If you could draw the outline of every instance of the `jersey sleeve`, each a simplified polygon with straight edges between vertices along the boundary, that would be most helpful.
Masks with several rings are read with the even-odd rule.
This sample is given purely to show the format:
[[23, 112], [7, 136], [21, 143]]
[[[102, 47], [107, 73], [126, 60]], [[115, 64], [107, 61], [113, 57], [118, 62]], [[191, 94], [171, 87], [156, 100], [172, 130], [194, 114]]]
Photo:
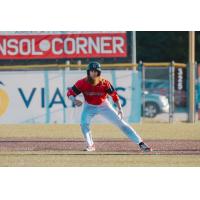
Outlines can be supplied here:
[[74, 95], [74, 97], [78, 95], [82, 92], [81, 87], [82, 89], [82, 85], [81, 80], [80, 80], [76, 82], [72, 87], [68, 89], [67, 95], [68, 97], [72, 95], [73, 97]]
[[107, 83], [107, 87], [106, 91], [112, 98], [114, 102], [117, 102], [119, 100], [119, 96], [118, 96], [117, 92], [109, 81]]

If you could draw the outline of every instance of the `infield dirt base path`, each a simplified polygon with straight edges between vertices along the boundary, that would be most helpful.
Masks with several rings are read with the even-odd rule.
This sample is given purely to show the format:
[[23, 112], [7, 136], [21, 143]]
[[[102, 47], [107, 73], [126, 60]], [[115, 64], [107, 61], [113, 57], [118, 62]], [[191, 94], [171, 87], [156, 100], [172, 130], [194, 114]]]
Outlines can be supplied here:
[[[72, 154], [79, 154], [90, 153], [82, 151], [85, 147], [83, 139], [64, 139], [30, 138], [32, 139], [24, 138], [0, 138], [0, 153], [11, 152], [41, 152], [45, 154], [49, 152], [57, 154], [61, 153]], [[200, 155], [200, 140], [148, 140], [144, 141], [153, 148], [153, 152], [147, 154], [170, 155]], [[92, 154], [143, 154], [138, 148], [138, 146], [127, 139], [111, 139], [107, 140], [101, 139], [97, 139], [95, 142], [96, 148], [96, 152], [92, 152]]]

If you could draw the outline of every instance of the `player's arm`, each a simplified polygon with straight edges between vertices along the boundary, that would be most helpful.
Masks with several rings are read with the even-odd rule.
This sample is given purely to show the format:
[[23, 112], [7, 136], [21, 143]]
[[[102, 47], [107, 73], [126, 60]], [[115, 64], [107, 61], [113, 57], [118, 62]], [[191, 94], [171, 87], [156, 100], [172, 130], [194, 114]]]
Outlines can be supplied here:
[[67, 93], [68, 98], [75, 104], [73, 105], [80, 106], [82, 105], [82, 102], [81, 101], [76, 99], [76, 96], [80, 94], [81, 92], [80, 86], [80, 82], [78, 81], [77, 80], [76, 84], [75, 84], [70, 88], [69, 89]]
[[113, 101], [117, 106], [118, 110], [118, 114], [119, 114], [122, 120], [123, 117], [123, 113], [121, 104], [119, 100], [119, 97], [116, 90], [115, 90], [113, 86], [109, 83], [108, 86], [107, 93], [111, 96]]

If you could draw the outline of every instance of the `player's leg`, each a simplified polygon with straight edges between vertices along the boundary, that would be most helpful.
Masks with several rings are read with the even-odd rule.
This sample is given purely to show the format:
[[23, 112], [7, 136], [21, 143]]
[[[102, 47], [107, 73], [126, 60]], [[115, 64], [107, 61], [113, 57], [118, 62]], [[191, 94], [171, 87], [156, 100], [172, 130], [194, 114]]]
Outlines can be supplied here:
[[139, 145], [140, 149], [143, 151], [151, 151], [151, 149], [144, 143], [142, 139], [132, 127], [122, 119], [120, 119], [120, 117], [116, 111], [109, 102], [107, 102], [101, 107], [100, 114], [102, 115], [107, 119], [113, 123], [114, 124], [118, 126], [126, 135], [128, 137], [135, 143]]
[[84, 136], [86, 142], [87, 148], [86, 150], [90, 151], [90, 150], [94, 151], [95, 150], [91, 132], [90, 127], [90, 123], [92, 118], [96, 115], [96, 111], [95, 107], [93, 107], [85, 103], [84, 106], [81, 117], [81, 129]]
[[106, 102], [101, 108], [100, 114], [110, 121], [111, 122], [119, 127], [131, 140], [137, 144], [138, 144], [143, 141], [142, 140], [141, 138], [133, 128], [122, 119], [121, 119], [116, 111], [109, 102]]

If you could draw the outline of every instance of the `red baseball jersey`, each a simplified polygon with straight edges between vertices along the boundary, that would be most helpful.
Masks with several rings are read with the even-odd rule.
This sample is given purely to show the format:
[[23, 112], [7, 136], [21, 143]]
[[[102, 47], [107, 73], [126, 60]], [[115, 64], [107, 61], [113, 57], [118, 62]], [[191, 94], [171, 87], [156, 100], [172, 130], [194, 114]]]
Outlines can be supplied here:
[[96, 85], [95, 86], [88, 82], [87, 77], [86, 77], [76, 82], [73, 87], [68, 90], [67, 95], [68, 97], [72, 95], [75, 96], [76, 96], [81, 93], [83, 93], [85, 100], [87, 103], [95, 105], [99, 105], [106, 100], [107, 96], [110, 95], [115, 103], [117, 101], [119, 100], [119, 97], [116, 91], [113, 87], [109, 81], [101, 77], [99, 83]]

